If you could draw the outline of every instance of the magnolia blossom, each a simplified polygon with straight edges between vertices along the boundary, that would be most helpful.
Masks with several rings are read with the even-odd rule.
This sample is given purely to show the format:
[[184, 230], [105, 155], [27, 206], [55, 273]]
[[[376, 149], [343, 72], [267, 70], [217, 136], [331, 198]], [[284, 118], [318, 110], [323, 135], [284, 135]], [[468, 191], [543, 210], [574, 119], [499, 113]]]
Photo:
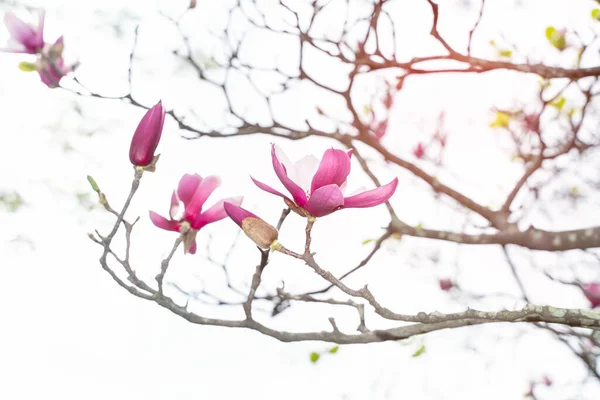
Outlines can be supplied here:
[[50, 88], [55, 88], [59, 86], [59, 82], [64, 76], [73, 71], [73, 66], [66, 66], [64, 60], [61, 55], [56, 61], [52, 62], [41, 62], [39, 65], [37, 70], [41, 80], [44, 84]]
[[592, 309], [600, 305], [600, 283], [589, 283], [584, 285], [583, 286], [584, 294], [586, 298], [590, 301]]
[[53, 45], [46, 47], [37, 62], [37, 70], [43, 83], [50, 88], [54, 88], [59, 86], [59, 83], [62, 77], [73, 71], [74, 65], [66, 66], [62, 55], [64, 48], [64, 41], [62, 36], [60, 36]]
[[395, 192], [398, 182], [397, 178], [386, 185], [351, 196], [345, 198], [343, 192], [351, 166], [350, 159], [352, 152], [333, 149], [326, 150], [321, 161], [311, 155], [306, 156], [292, 164], [279, 147], [272, 144], [271, 154], [273, 166], [276, 174], [283, 185], [292, 196], [291, 199], [272, 187], [252, 178], [254, 182], [259, 188], [283, 198], [287, 205], [297, 213], [304, 216], [321, 217], [332, 213], [343, 208], [363, 208], [377, 206], [387, 201]]
[[142, 118], [133, 136], [130, 147], [129, 157], [132, 164], [138, 166], [148, 166], [154, 159], [154, 153], [159, 143], [162, 133], [165, 117], [165, 109], [160, 100], [156, 105], [150, 108]]
[[19, 18], [12, 12], [7, 12], [4, 17], [4, 22], [10, 35], [9, 46], [8, 48], [0, 49], [2, 51], [16, 53], [20, 53], [35, 54], [40, 52], [44, 46], [43, 35], [45, 11], [41, 10], [39, 14], [37, 26], [25, 22]]
[[276, 241], [278, 237], [278, 230], [254, 214], [240, 207], [228, 202], [224, 202], [224, 208], [226, 213], [244, 232], [251, 240], [261, 248], [266, 249], [272, 246]]
[[[210, 176], [203, 178], [197, 174], [185, 174], [180, 181], [177, 190], [173, 191], [169, 213], [170, 220], [150, 210], [150, 218], [154, 225], [162, 229], [179, 232], [183, 235], [184, 253], [196, 254], [196, 233], [203, 227], [211, 223], [221, 220], [227, 216], [224, 207], [224, 202], [228, 202], [234, 205], [241, 205], [243, 197], [228, 198], [219, 201], [207, 210], [202, 212], [203, 205], [211, 194], [220, 184], [220, 178], [216, 176]], [[180, 212], [180, 203], [183, 203], [184, 209], [182, 215]]]

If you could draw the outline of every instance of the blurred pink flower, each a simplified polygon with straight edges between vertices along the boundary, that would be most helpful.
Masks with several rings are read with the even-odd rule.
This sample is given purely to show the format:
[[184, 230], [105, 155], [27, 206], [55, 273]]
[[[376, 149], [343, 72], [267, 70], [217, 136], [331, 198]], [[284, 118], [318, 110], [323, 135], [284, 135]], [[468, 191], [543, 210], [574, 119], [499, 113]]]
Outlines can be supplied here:
[[583, 284], [583, 289], [585, 297], [590, 301], [592, 309], [600, 305], [600, 283], [589, 283], [584, 285]]
[[54, 62], [48, 63], [43, 63], [39, 66], [38, 70], [41, 80], [44, 84], [50, 88], [55, 88], [59, 86], [59, 83], [63, 76], [64, 76], [73, 70], [71, 66], [65, 66], [64, 59], [61, 57]]
[[50, 88], [55, 88], [59, 86], [59, 83], [63, 76], [67, 75], [69, 72], [73, 71], [74, 65], [66, 66], [62, 55], [64, 47], [63, 37], [61, 35], [53, 45], [47, 47], [44, 51], [44, 55], [37, 60], [37, 70], [43, 83]]
[[383, 138], [387, 132], [388, 125], [388, 121], [387, 120], [383, 120], [378, 123], [375, 127], [374, 131], [374, 135], [376, 140], [379, 140]]
[[133, 136], [130, 147], [129, 158], [132, 164], [138, 166], [147, 166], [152, 163], [154, 157], [154, 153], [160, 141], [164, 124], [165, 116], [165, 109], [160, 100], [156, 105], [149, 109], [142, 118]]
[[454, 285], [452, 281], [450, 279], [446, 278], [444, 279], [440, 279], [439, 281], [439, 285], [440, 289], [444, 291], [448, 291], [454, 287]]
[[343, 192], [351, 166], [350, 159], [352, 151], [345, 152], [341, 150], [331, 149], [326, 150], [320, 162], [316, 157], [309, 155], [292, 164], [279, 147], [273, 144], [271, 151], [272, 164], [276, 174], [283, 185], [292, 196], [292, 199], [277, 190], [253, 178], [252, 179], [257, 186], [265, 191], [283, 198], [287, 205], [297, 213], [304, 216], [322, 217], [343, 208], [365, 208], [379, 205], [387, 201], [396, 190], [398, 182], [397, 178], [386, 185], [351, 196], [344, 197]]
[[[169, 213], [170, 219], [167, 219], [153, 211], [150, 211], [150, 218], [154, 225], [162, 229], [178, 232], [184, 234], [184, 253], [196, 254], [196, 243], [195, 239], [197, 231], [207, 225], [220, 220], [227, 216], [224, 208], [224, 202], [228, 202], [235, 205], [240, 205], [244, 197], [237, 197], [220, 200], [207, 210], [202, 213], [202, 208], [207, 199], [220, 184], [220, 178], [216, 176], [210, 176], [203, 178], [197, 174], [185, 174], [181, 179], [178, 186], [177, 191], [173, 191]], [[183, 216], [180, 216], [180, 205], [181, 201], [184, 205]]]
[[424, 157], [425, 153], [425, 149], [424, 145], [420, 142], [413, 148], [412, 152], [415, 157], [419, 159], [421, 159]]
[[16, 53], [20, 53], [35, 54], [40, 52], [44, 48], [43, 33], [44, 28], [45, 10], [40, 10], [38, 18], [38, 25], [36, 26], [25, 22], [19, 18], [12, 12], [7, 12], [4, 17], [4, 22], [9, 33], [10, 34], [9, 47], [7, 48], [0, 49], [0, 51]]

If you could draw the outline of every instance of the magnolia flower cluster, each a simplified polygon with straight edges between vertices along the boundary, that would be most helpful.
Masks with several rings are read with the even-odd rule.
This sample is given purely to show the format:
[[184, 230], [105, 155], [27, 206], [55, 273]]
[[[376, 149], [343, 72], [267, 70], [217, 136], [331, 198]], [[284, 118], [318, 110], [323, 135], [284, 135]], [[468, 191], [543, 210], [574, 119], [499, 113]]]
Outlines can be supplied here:
[[38, 14], [38, 20], [37, 24], [26, 23], [11, 12], [7, 12], [4, 17], [4, 23], [10, 35], [10, 39], [6, 47], [0, 49], [0, 51], [12, 53], [18, 53], [36, 55], [35, 63], [25, 62], [20, 63], [20, 68], [25, 71], [37, 71], [43, 83], [49, 87], [53, 88], [58, 86], [61, 78], [73, 70], [74, 66], [66, 66], [63, 56], [64, 44], [62, 35], [53, 43], [46, 43], [44, 40], [44, 32], [45, 10], [40, 10]]
[[[282, 198], [287, 206], [300, 216], [310, 218], [323, 217], [344, 208], [364, 208], [377, 206], [387, 201], [395, 192], [398, 182], [397, 178], [387, 184], [372, 190], [362, 190], [348, 196], [344, 195], [347, 178], [350, 173], [352, 152], [333, 149], [326, 150], [321, 160], [311, 155], [306, 156], [293, 164], [279, 147], [273, 144], [271, 148], [271, 161], [276, 175], [290, 195], [286, 195], [271, 186], [252, 178], [253, 182], [261, 189]], [[277, 229], [249, 211], [240, 207], [243, 197], [236, 197], [220, 200], [204, 211], [204, 205], [213, 192], [220, 186], [220, 179], [216, 176], [203, 177], [197, 174], [185, 174], [172, 194], [168, 218], [150, 210], [150, 218], [154, 225], [162, 229], [178, 232], [181, 236], [184, 246], [184, 252], [194, 254], [197, 248], [196, 241], [197, 232], [205, 226], [229, 216], [261, 249], [276, 248], [278, 235]], [[161, 101], [148, 110], [140, 122], [133, 136], [131, 143], [129, 155], [131, 163], [140, 170], [153, 171], [158, 157], [154, 154], [161, 138], [166, 112]]]

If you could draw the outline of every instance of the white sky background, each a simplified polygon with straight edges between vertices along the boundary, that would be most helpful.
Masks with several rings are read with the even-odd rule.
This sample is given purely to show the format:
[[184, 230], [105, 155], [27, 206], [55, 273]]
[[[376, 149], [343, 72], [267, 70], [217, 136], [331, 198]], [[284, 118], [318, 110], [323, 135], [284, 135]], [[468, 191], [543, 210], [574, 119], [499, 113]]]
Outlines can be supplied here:
[[[100, 210], [85, 212], [74, 195], [90, 191], [84, 176], [92, 175], [116, 208], [128, 193], [132, 173], [127, 156], [130, 138], [144, 111], [121, 102], [77, 97], [65, 91], [45, 89], [36, 74], [25, 74], [15, 67], [25, 56], [0, 54], [0, 107], [3, 111], [0, 139], [0, 190], [17, 190], [28, 204], [17, 213], [0, 213], [0, 377], [0, 399], [224, 399], [228, 398], [349, 399], [480, 399], [521, 398], [530, 381], [548, 373], [558, 385], [545, 399], [563, 399], [586, 374], [580, 363], [564, 348], [541, 332], [520, 336], [524, 328], [495, 325], [440, 332], [401, 343], [348, 346], [312, 365], [308, 359], [309, 352], [326, 350], [334, 345], [315, 343], [283, 344], [254, 332], [192, 325], [151, 303], [134, 298], [115, 284], [96, 262], [101, 250], [85, 236], [90, 230], [112, 226], [112, 218]], [[53, 40], [64, 31], [68, 54], [82, 61], [78, 76], [93, 89], [109, 95], [122, 94], [134, 21], [143, 21], [133, 93], [148, 106], [163, 98], [167, 107], [183, 112], [190, 106], [207, 123], [219, 122], [219, 101], [188, 71], [176, 70], [169, 54], [176, 36], [157, 15], [158, 9], [177, 15], [188, 1], [84, 1], [43, 1], [48, 8], [46, 41]], [[500, 134], [488, 130], [492, 105], [503, 107], [533, 99], [537, 79], [505, 72], [474, 76], [411, 78], [396, 100], [386, 145], [407, 158], [413, 145], [434, 130], [438, 111], [445, 109], [450, 140], [445, 162], [452, 173], [440, 174], [444, 181], [485, 203], [497, 202], [521, 173]], [[270, 137], [184, 141], [172, 120], [166, 120], [158, 172], [145, 175], [129, 216], [142, 215], [134, 233], [133, 261], [142, 275], [151, 280], [176, 236], [153, 227], [146, 215], [149, 208], [166, 216], [171, 192], [184, 172], [221, 175], [223, 186], [209, 199], [208, 206], [222, 197], [244, 194], [244, 206], [275, 224], [282, 207], [280, 200], [259, 191], [248, 178], [249, 173], [267, 183], [277, 184], [270, 162]], [[453, 263], [460, 265], [462, 286], [478, 292], [505, 290], [518, 293], [498, 248], [465, 248], [408, 238], [387, 245], [367, 268], [347, 281], [353, 288], [368, 282], [379, 301], [397, 312], [456, 311], [463, 307], [437, 288], [437, 279], [453, 272]], [[502, 33], [528, 54], [546, 60], [559, 57], [543, 38], [546, 26], [584, 26], [589, 23], [590, 2], [537, 1], [515, 8], [513, 1], [490, 1], [474, 46], [481, 56], [494, 57], [486, 42]], [[371, 249], [360, 242], [379, 235], [387, 217], [384, 207], [368, 210], [345, 210], [317, 221], [313, 242], [322, 266], [339, 275], [353, 266]], [[175, 258], [166, 278], [192, 290], [202, 285], [225, 297], [221, 270], [206, 260], [204, 249], [209, 232], [214, 238], [210, 253], [221, 259], [239, 231], [231, 221], [210, 225], [199, 237], [200, 255]], [[400, 186], [392, 200], [403, 220], [432, 227], [460, 229], [464, 218], [437, 204], [424, 185], [405, 172], [373, 164], [383, 183], [398, 175]], [[327, 318], [334, 315], [341, 329], [350, 332], [358, 325], [354, 312], [297, 304], [273, 320], [255, 311], [260, 321], [282, 329], [300, 331], [330, 329]], [[430, 20], [422, 2], [397, 2], [406, 55], [431, 53]], [[290, 292], [319, 288], [324, 284], [300, 263], [275, 254], [265, 273], [262, 287], [273, 290], [283, 278]], [[187, 23], [199, 30], [199, 46], [206, 55], [217, 51], [206, 35], [206, 29], [222, 27], [223, 4], [201, 0]], [[441, 30], [456, 45], [465, 39], [478, 4], [468, 12], [456, 1], [447, 2], [456, 10], [441, 6]], [[246, 285], [259, 258], [251, 242], [242, 237], [230, 262], [235, 283]], [[559, 306], [586, 307], [587, 301], [573, 289], [544, 285], [534, 287], [537, 301]], [[279, 103], [281, 116], [299, 121], [314, 113], [309, 90], [302, 88]], [[299, 142], [277, 141], [293, 160], [309, 152], [319, 155], [332, 144], [313, 139]], [[291, 249], [300, 246], [304, 221], [291, 215], [281, 231], [281, 241]], [[192, 304], [193, 309], [207, 316], [241, 318], [243, 311]], [[251, 46], [256, 61], [272, 59], [272, 44], [256, 41]], [[260, 106], [239, 86], [239, 104], [246, 104], [248, 116], [260, 112]], [[372, 186], [355, 162], [349, 188]], [[335, 85], [336, 74], [315, 61], [314, 73]], [[514, 300], [503, 298], [484, 303], [487, 308], [515, 307]], [[117, 38], [107, 23], [122, 21], [124, 11], [130, 16], [121, 24], [125, 36]], [[356, 92], [357, 99], [368, 99], [375, 85], [365, 81], [364, 93]], [[585, 399], [600, 395], [600, 388], [586, 385]], [[409, 357], [424, 342], [428, 349], [418, 358]], [[20, 234], [35, 245], [11, 241]], [[386, 324], [369, 315], [370, 326]], [[549, 256], [549, 262], [561, 263], [561, 256]], [[83, 117], [71, 111], [79, 103]], [[428, 258], [439, 253], [439, 266]], [[323, 108], [336, 106], [316, 100]]]

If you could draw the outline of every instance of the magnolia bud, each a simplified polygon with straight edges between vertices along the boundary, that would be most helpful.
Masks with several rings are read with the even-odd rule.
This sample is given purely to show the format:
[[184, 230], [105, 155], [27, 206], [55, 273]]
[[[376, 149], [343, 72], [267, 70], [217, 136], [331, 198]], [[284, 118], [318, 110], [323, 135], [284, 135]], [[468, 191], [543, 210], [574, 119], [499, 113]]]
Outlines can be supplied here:
[[245, 234], [261, 248], [266, 249], [270, 248], [276, 241], [278, 237], [278, 230], [254, 214], [238, 206], [228, 202], [224, 202], [224, 208], [226, 213], [237, 225], [241, 227]]
[[148, 110], [140, 122], [133, 136], [130, 147], [129, 157], [132, 164], [136, 166], [140, 166], [144, 167], [152, 164], [154, 157], [154, 153], [159, 143], [162, 133], [165, 117], [165, 110], [160, 100], [155, 106]]
[[278, 239], [278, 233], [277, 229], [259, 218], [254, 218], [250, 217], [244, 219], [242, 222], [242, 229], [249, 238], [261, 248], [267, 249]]

